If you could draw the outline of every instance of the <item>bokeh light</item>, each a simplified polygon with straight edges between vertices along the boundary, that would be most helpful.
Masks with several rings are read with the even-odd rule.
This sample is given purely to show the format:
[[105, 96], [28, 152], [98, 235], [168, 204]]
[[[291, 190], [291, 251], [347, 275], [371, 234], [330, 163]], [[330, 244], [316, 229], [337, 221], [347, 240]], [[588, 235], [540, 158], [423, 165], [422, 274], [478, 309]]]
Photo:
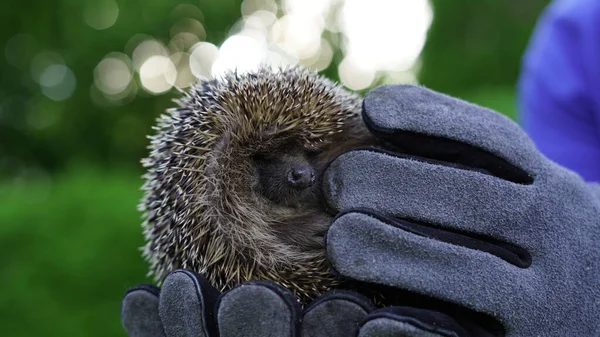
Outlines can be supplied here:
[[133, 76], [129, 58], [125, 54], [119, 53], [112, 53], [101, 61], [97, 66], [94, 72], [94, 83], [102, 92], [108, 96], [116, 96], [124, 92], [129, 86]]
[[356, 0], [346, 0], [340, 14], [340, 22], [346, 39], [345, 52], [350, 55], [360, 64], [373, 70], [395, 70], [399, 69], [406, 70], [414, 64], [425, 42], [426, 33], [432, 19], [432, 13], [427, 0], [397, 1], [375, 0], [366, 1]]
[[333, 50], [329, 42], [325, 39], [321, 39], [321, 43], [317, 57], [306, 61], [308, 66], [319, 71], [323, 70], [328, 68], [331, 63], [333, 59]]
[[184, 18], [175, 23], [170, 30], [171, 37], [174, 37], [181, 33], [188, 33], [196, 37], [197, 39], [204, 40], [206, 36], [206, 32], [202, 24], [197, 20], [189, 18]]
[[244, 0], [241, 5], [241, 14], [244, 16], [248, 16], [258, 11], [263, 10], [275, 14], [277, 13], [278, 7], [274, 0]]
[[228, 37], [218, 46], [206, 41], [206, 31], [203, 24], [204, 14], [193, 4], [182, 4], [175, 7], [170, 16], [173, 22], [170, 27], [168, 41], [148, 35], [136, 34], [125, 44], [125, 53], [121, 57], [101, 60], [95, 71], [95, 84], [102, 94], [109, 97], [120, 94], [130, 88], [135, 71], [139, 74], [139, 83], [148, 93], [159, 94], [169, 91], [172, 87], [183, 88], [188, 87], [198, 79], [218, 76], [231, 69], [240, 72], [252, 71], [264, 63], [276, 67], [299, 64], [316, 71], [322, 71], [330, 67], [338, 50], [342, 56], [337, 61], [337, 71], [341, 83], [351, 90], [362, 90], [374, 85], [391, 81], [414, 82], [418, 64], [418, 58], [425, 41], [427, 31], [432, 19], [432, 12], [428, 0], [401, 1], [373, 0], [368, 2], [357, 0], [285, 0], [278, 2], [271, 0], [244, 0], [240, 8], [241, 18], [231, 27]]
[[168, 46], [169, 51], [172, 53], [180, 52], [191, 49], [194, 45], [200, 41], [197, 35], [195, 35], [189, 32], [180, 32], [173, 37], [169, 43]]
[[133, 51], [132, 56], [132, 60], [135, 68], [138, 72], [146, 61], [146, 60], [153, 56], [161, 56], [168, 57], [169, 53], [165, 45], [157, 40], [153, 39], [143, 40]]
[[75, 76], [72, 70], [63, 64], [52, 64], [43, 70], [39, 78], [39, 85], [40, 83], [42, 93], [49, 98], [55, 101], [61, 101], [70, 97], [73, 93], [76, 87], [76, 81]]
[[167, 91], [172, 88], [177, 77], [177, 72], [175, 66], [169, 57], [160, 55], [152, 55], [144, 61], [140, 68], [139, 74], [141, 83], [148, 92], [155, 94], [159, 94]]
[[119, 8], [117, 4], [114, 0], [97, 0], [88, 2], [84, 10], [83, 15], [84, 21], [91, 27], [97, 30], [103, 30], [109, 28], [114, 25], [117, 20], [119, 13]]
[[278, 46], [289, 53], [298, 57], [301, 59], [309, 58], [319, 52], [319, 49], [322, 31], [323, 27], [315, 22], [307, 21], [305, 17], [299, 15], [289, 14], [291, 15], [286, 15], [279, 20], [279, 28], [282, 31], [279, 33]]
[[213, 66], [212, 73], [216, 75], [222, 74], [224, 72], [232, 69], [236, 69], [241, 72], [250, 71], [257, 68], [265, 58], [266, 55], [267, 47], [264, 41], [260, 41], [252, 37], [241, 35], [230, 36], [220, 47], [218, 57]]
[[219, 50], [214, 44], [207, 42], [200, 42], [193, 46], [189, 60], [190, 69], [193, 75], [198, 78], [206, 78], [211, 76], [212, 72], [212, 68], [214, 63], [218, 56]]
[[5, 46], [4, 51], [5, 57], [9, 64], [17, 68], [21, 69], [25, 69], [31, 59], [34, 55], [37, 48], [37, 41], [31, 35], [27, 34], [17, 34], [8, 40]]
[[201, 10], [196, 6], [192, 4], [179, 4], [171, 12], [170, 16], [173, 21], [177, 21], [181, 19], [187, 18], [191, 18], [200, 21], [204, 21], [204, 16]]
[[375, 73], [372, 68], [362, 67], [364, 66], [351, 56], [347, 56], [342, 60], [338, 66], [338, 72], [340, 77], [340, 81], [347, 87], [353, 90], [358, 90], [363, 89], [368, 87], [372, 84], [375, 79]]
[[29, 101], [30, 107], [26, 115], [26, 121], [29, 126], [34, 129], [38, 130], [42, 130], [51, 126], [56, 123], [59, 119], [62, 111], [58, 109], [44, 108], [44, 96], [38, 95]]
[[30, 67], [30, 73], [32, 78], [35, 82], [40, 83], [40, 78], [43, 72], [50, 66], [54, 64], [59, 64], [64, 65], [64, 60], [62, 56], [58, 53], [53, 51], [42, 51], [35, 56], [32, 60]]
[[339, 67], [342, 83], [355, 90], [362, 89], [369, 87], [378, 75], [382, 76], [385, 72], [408, 71], [415, 63], [425, 42], [426, 34], [432, 19], [432, 13], [428, 0], [399, 1], [373, 0], [367, 2], [356, 0], [346, 0], [340, 12], [339, 20], [342, 31], [345, 37], [343, 47], [346, 57]]
[[170, 59], [173, 64], [174, 64], [176, 72], [176, 79], [173, 85], [178, 88], [184, 88], [189, 86], [193, 84], [196, 80], [196, 78], [193, 74], [190, 68], [190, 54], [181, 52], [171, 54]]

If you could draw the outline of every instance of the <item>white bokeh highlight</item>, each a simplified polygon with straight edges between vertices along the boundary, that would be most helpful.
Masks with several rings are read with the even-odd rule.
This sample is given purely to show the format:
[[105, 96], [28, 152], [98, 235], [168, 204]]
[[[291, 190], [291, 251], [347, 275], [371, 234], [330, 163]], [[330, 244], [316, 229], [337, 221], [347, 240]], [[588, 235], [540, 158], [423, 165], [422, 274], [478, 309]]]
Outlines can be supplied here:
[[115, 53], [101, 61], [96, 68], [94, 74], [94, 83], [105, 95], [118, 95], [124, 92], [128, 87], [133, 77], [133, 74], [127, 56], [123, 54], [117, 54]]
[[[414, 65], [425, 43], [427, 31], [431, 23], [432, 17], [432, 12], [429, 2], [425, 0], [400, 1], [376, 0], [363, 1], [359, 0], [346, 0], [340, 13], [339, 21], [345, 38], [344, 50], [351, 63], [360, 67], [354, 75], [340, 73], [340, 77], [353, 79], [349, 86], [353, 89], [362, 89], [367, 87], [373, 82], [368, 79], [374, 77], [376, 72], [395, 71], [407, 71]], [[344, 71], [354, 71], [352, 67], [339, 67]], [[361, 88], [358, 84], [370, 83]], [[365, 78], [359, 81], [357, 77], [361, 76]]]
[[146, 59], [144, 63], [141, 65], [139, 73], [141, 83], [146, 90], [154, 94], [159, 94], [167, 91], [172, 88], [175, 83], [177, 76], [177, 72], [175, 66], [169, 57], [161, 55], [153, 55]]
[[[197, 79], [215, 77], [232, 70], [242, 73], [254, 70], [264, 64], [276, 67], [300, 64], [314, 71], [322, 71], [329, 68], [334, 60], [340, 62], [337, 68], [340, 82], [351, 90], [364, 90], [378, 84], [390, 82], [414, 82], [419, 68], [419, 56], [426, 40], [426, 35], [432, 20], [432, 10], [428, 0], [284, 0], [277, 2], [273, 0], [243, 0], [240, 9], [241, 17], [232, 27], [227, 38], [219, 44], [207, 42], [203, 14], [197, 6], [190, 4], [176, 6], [170, 16], [173, 21], [168, 36], [162, 38], [139, 34], [132, 37], [125, 46], [125, 54], [101, 60], [95, 70], [94, 92], [100, 92], [110, 100], [125, 95], [136, 95], [138, 87], [151, 94], [163, 94], [174, 87], [184, 88], [193, 84]], [[62, 62], [48, 62], [36, 67], [45, 69], [48, 63], [58, 64]], [[32, 70], [32, 76], [39, 76], [40, 70]], [[108, 0], [100, 4], [110, 4], [112, 0]], [[114, 17], [118, 17], [118, 6]]]

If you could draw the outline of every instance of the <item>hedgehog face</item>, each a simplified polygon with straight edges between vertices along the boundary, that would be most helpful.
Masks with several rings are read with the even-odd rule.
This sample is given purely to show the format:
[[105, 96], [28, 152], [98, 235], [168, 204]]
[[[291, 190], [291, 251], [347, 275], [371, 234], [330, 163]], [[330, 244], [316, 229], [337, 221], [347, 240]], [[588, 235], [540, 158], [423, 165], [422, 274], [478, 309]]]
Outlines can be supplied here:
[[259, 180], [258, 192], [275, 204], [289, 207], [300, 208], [316, 204], [320, 192], [319, 187], [321, 168], [316, 159], [317, 152], [304, 149], [301, 145], [293, 142], [289, 142], [267, 152], [259, 152], [253, 156], [254, 164], [258, 172]]

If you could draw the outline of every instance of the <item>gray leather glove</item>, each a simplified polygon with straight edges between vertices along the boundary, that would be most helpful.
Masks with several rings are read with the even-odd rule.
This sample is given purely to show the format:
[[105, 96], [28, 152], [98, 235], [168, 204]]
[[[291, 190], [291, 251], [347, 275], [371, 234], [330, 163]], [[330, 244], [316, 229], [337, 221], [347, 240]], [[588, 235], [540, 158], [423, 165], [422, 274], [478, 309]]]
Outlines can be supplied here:
[[358, 336], [362, 337], [377, 336], [446, 337], [467, 336], [468, 332], [456, 320], [445, 314], [434, 310], [422, 309], [408, 306], [383, 308], [375, 310], [372, 302], [361, 295], [350, 291], [333, 291], [315, 300], [305, 311], [301, 329], [301, 337], [334, 337]]
[[345, 336], [356, 336], [360, 325], [375, 307], [369, 300], [358, 294], [347, 291], [332, 291], [316, 300], [302, 312], [298, 301], [290, 292], [272, 283], [259, 281], [245, 283], [220, 295], [204, 278], [186, 270], [177, 270], [167, 276], [161, 289], [152, 285], [139, 285], [128, 290], [122, 302], [121, 317], [124, 328], [130, 337], [189, 337], [229, 336], [284, 337], [301, 336], [312, 337]]
[[298, 336], [300, 304], [290, 292], [269, 282], [248, 282], [221, 295], [202, 277], [186, 270], [177, 270], [167, 276], [161, 289], [151, 285], [139, 285], [128, 290], [123, 299], [121, 310], [121, 319], [125, 330], [130, 337], [187, 337], [232, 336]]
[[[353, 336], [366, 337], [404, 336], [419, 337], [456, 337], [466, 335], [466, 330], [450, 317], [440, 312], [410, 307], [394, 307], [375, 310], [374, 304], [367, 298], [353, 291], [335, 290], [321, 296], [307, 306], [303, 313], [298, 312], [293, 316], [301, 318], [299, 336], [306, 337], [349, 337]], [[266, 330], [254, 330], [264, 334], [251, 334], [243, 330], [236, 331], [238, 336], [284, 336], [276, 331]], [[274, 302], [265, 304], [277, 310], [285, 310], [285, 307]], [[244, 317], [241, 309], [237, 314], [237, 317]], [[272, 324], [276, 324], [277, 320], [272, 320]], [[287, 336], [297, 336], [295, 333]], [[258, 307], [256, 310], [265, 310]], [[230, 317], [236, 317], [235, 313]]]
[[390, 151], [352, 149], [331, 163], [325, 175], [324, 188], [329, 205], [340, 212], [327, 233], [327, 251], [334, 270], [344, 277], [422, 295], [473, 313], [485, 314], [490, 320], [480, 320], [476, 330], [467, 327], [468, 334], [478, 335], [477, 329], [482, 328], [490, 335], [525, 336], [591, 336], [600, 334], [600, 188], [595, 184], [587, 184], [576, 174], [552, 162], [539, 153], [524, 132], [514, 123], [500, 114], [417, 86], [397, 85], [376, 88], [367, 94], [364, 101], [363, 118], [371, 131], [389, 144]]

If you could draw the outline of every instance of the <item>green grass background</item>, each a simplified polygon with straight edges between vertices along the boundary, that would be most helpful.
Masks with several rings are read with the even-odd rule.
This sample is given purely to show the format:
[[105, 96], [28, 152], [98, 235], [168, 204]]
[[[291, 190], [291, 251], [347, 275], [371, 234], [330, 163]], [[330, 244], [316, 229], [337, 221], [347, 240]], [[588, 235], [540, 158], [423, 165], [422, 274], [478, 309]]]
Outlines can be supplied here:
[[82, 167], [75, 167], [52, 179], [49, 186], [47, 181], [25, 183], [5, 182], [1, 185], [0, 206], [0, 286], [3, 290], [0, 298], [1, 336], [124, 336], [119, 319], [120, 299], [128, 287], [145, 281], [146, 266], [137, 248], [143, 243], [140, 227], [140, 217], [135, 207], [141, 195], [139, 175], [132, 171], [102, 172]]

